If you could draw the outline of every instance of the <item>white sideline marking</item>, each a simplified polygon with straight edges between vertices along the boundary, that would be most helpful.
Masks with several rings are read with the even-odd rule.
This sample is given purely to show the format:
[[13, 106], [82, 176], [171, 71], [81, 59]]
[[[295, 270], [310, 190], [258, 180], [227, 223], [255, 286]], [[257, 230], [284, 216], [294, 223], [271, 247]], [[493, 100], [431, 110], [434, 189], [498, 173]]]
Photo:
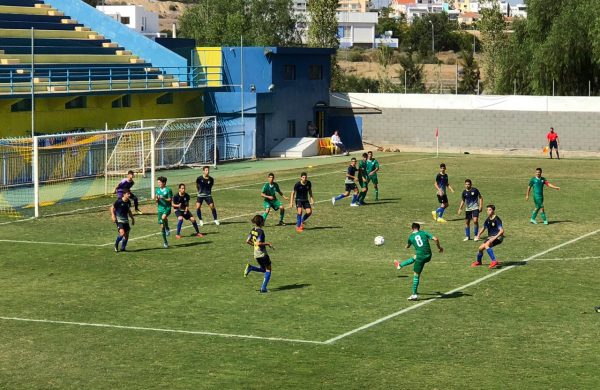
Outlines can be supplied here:
[[[327, 340], [322, 343], [326, 344], [330, 344], [361, 331], [372, 327], [393, 318], [431, 303], [443, 298], [444, 295], [450, 295], [480, 283], [486, 280], [499, 275], [504, 272], [516, 267], [518, 265], [510, 265], [512, 266], [503, 267], [485, 276], [447, 292], [440, 296], [424, 301], [418, 303], [362, 326]], [[531, 256], [521, 261], [521, 262], [526, 263], [555, 250], [571, 244], [580, 240], [596, 234], [600, 232], [600, 229], [583, 235], [553, 247]]]
[[537, 259], [537, 261], [564, 261], [581, 260], [600, 259], [600, 256], [591, 256], [587, 257], [581, 257], [561, 258], [545, 258]]
[[89, 327], [93, 327], [119, 329], [173, 333], [199, 335], [220, 337], [227, 338], [235, 338], [252, 339], [272, 341], [277, 341], [294, 343], [323, 344], [323, 342], [319, 341], [296, 339], [292, 339], [273, 337], [266, 337], [250, 335], [244, 335], [221, 333], [201, 331], [193, 331], [174, 329], [156, 328], [107, 324], [78, 322], [65, 321], [41, 319], [36, 319], [0, 316], [0, 320], [41, 323], [69, 325]]
[[79, 243], [57, 242], [36, 241], [22, 240], [18, 240], [0, 239], [0, 242], [20, 243], [31, 244], [56, 245], [74, 246], [95, 247], [101, 247], [106, 245], [104, 244], [97, 244]]

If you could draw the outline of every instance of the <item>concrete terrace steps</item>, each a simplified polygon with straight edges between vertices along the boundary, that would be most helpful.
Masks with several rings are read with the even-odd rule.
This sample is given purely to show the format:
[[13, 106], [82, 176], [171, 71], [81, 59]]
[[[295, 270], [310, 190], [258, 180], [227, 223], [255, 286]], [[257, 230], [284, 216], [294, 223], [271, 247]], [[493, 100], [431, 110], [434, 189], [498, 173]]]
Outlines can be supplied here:
[[[94, 35], [97, 40], [100, 35], [91, 33], [90, 31], [61, 30], [50, 30], [42, 29], [34, 31], [34, 38], [51, 38], [80, 39], [90, 39], [89, 36]], [[31, 31], [24, 29], [4, 28], [0, 28], [0, 38], [31, 38]]]
[[[39, 55], [35, 55], [35, 64], [62, 64], [83, 63], [87, 64], [108, 63], [131, 63], [136, 64], [145, 62], [136, 56], [98, 55], [55, 54], [41, 54]], [[31, 57], [30, 55], [20, 54], [2, 54], [0, 57], [0, 63], [7, 64], [30, 63]]]
[[35, 15], [49, 15], [49, 12], [54, 11], [59, 11], [49, 7], [34, 7], [18, 6], [4, 5], [0, 4], [0, 14], [12, 14]]
[[[34, 89], [35, 93], [52, 92], [60, 93], [71, 92], [101, 91], [116, 90], [123, 90], [176, 88], [185, 87], [185, 83], [173, 82], [168, 82], [160, 80], [119, 80], [110, 82], [103, 80], [89, 82], [85, 81], [70, 82], [68, 88], [65, 84], [42, 82], [34, 84]], [[0, 84], [0, 94], [13, 93], [31, 93], [31, 82], [22, 82], [20, 83], [13, 83], [12, 86], [7, 84]]]

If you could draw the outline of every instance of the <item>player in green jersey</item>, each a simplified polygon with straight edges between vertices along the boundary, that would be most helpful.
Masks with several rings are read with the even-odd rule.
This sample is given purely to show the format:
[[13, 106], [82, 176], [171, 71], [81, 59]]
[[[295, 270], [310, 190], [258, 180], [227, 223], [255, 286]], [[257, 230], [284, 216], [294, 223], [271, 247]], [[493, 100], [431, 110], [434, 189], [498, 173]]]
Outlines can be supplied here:
[[280, 189], [278, 183], [274, 182], [275, 177], [274, 173], [268, 173], [268, 182], [263, 185], [261, 192], [261, 196], [263, 199], [263, 207], [265, 211], [262, 216], [265, 222], [269, 214], [271, 208], [276, 211], [279, 210], [280, 212], [280, 218], [277, 226], [282, 226], [286, 224], [284, 222], [285, 208], [277, 198], [276, 195], [279, 194], [286, 200], [290, 199], [284, 195]]
[[367, 170], [369, 177], [369, 181], [373, 183], [373, 187], [375, 190], [375, 201], [379, 200], [379, 192], [377, 172], [378, 172], [380, 168], [379, 163], [373, 156], [373, 152], [369, 150], [368, 155], [367, 166]]
[[167, 236], [171, 233], [168, 225], [168, 217], [171, 212], [171, 204], [173, 196], [173, 192], [170, 188], [166, 187], [167, 177], [161, 176], [157, 178], [158, 183], [158, 187], [155, 191], [155, 197], [157, 205], [158, 216], [158, 222], [161, 226], [161, 233], [163, 240], [163, 247], [168, 249], [168, 245]]
[[358, 203], [361, 205], [365, 205], [366, 203], [364, 200], [367, 194], [368, 190], [369, 179], [367, 163], [368, 157], [368, 153], [362, 153], [362, 159], [358, 165], [358, 180], [360, 188], [360, 192], [358, 198]]
[[531, 216], [530, 221], [533, 224], [537, 224], [536, 219], [538, 212], [542, 211], [540, 214], [544, 224], [547, 225], [548, 223], [543, 203], [544, 199], [543, 194], [544, 185], [557, 190], [561, 188], [552, 184], [542, 176], [542, 168], [536, 168], [535, 176], [530, 179], [527, 191], [525, 200], [528, 201], [532, 188], [533, 190], [533, 198], [535, 206]]
[[418, 295], [417, 291], [420, 279], [420, 275], [426, 263], [430, 261], [432, 257], [432, 253], [429, 240], [434, 240], [440, 253], [442, 253], [443, 249], [438, 238], [425, 231], [420, 231], [420, 224], [416, 223], [412, 223], [412, 232], [408, 239], [408, 242], [406, 246], [407, 249], [414, 245], [415, 252], [414, 256], [402, 262], [395, 260], [394, 263], [396, 270], [414, 263], [413, 269], [414, 273], [413, 277], [412, 294], [408, 299], [413, 301], [418, 299]]

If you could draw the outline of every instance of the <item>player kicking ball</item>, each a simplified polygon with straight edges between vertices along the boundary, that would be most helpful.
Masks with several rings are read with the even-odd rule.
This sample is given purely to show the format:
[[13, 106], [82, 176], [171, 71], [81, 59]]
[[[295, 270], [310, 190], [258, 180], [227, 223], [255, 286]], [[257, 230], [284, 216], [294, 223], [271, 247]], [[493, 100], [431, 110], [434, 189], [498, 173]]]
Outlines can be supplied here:
[[345, 190], [346, 191], [335, 197], [332, 197], [332, 203], [334, 207], [337, 201], [349, 196], [351, 191], [353, 193], [353, 197], [350, 206], [355, 207], [359, 206], [358, 199], [358, 189], [356, 183], [357, 177], [357, 173], [358, 169], [356, 165], [357, 161], [356, 158], [352, 158], [350, 164], [347, 169], [345, 180]]
[[[304, 229], [304, 223], [312, 214], [312, 205], [314, 204], [314, 200], [312, 190], [312, 183], [307, 178], [307, 173], [302, 171], [300, 181], [296, 183], [290, 197], [290, 210], [293, 206], [294, 200], [297, 211], [296, 232], [301, 233]], [[303, 216], [303, 210], [305, 211]]]
[[245, 268], [244, 273], [245, 278], [252, 272], [259, 272], [264, 274], [264, 278], [261, 286], [260, 293], [268, 293], [267, 286], [270, 280], [271, 274], [271, 261], [266, 249], [267, 246], [274, 250], [274, 248], [271, 243], [265, 241], [265, 234], [263, 228], [265, 221], [261, 215], [255, 215], [251, 221], [255, 225], [247, 237], [246, 243], [253, 246], [255, 259], [260, 267], [254, 266], [248, 263]]
[[421, 231], [419, 223], [412, 223], [412, 232], [408, 239], [408, 242], [406, 246], [407, 249], [413, 246], [415, 250], [415, 255], [412, 257], [402, 262], [395, 260], [394, 265], [396, 269], [400, 269], [409, 265], [414, 264], [413, 269], [414, 273], [413, 277], [412, 294], [407, 300], [414, 301], [418, 300], [418, 288], [420, 280], [420, 276], [426, 263], [430, 261], [432, 257], [432, 253], [429, 240], [434, 240], [440, 253], [442, 253], [443, 249], [438, 238], [425, 231]]
[[547, 186], [556, 190], [560, 190], [560, 188], [552, 184], [542, 176], [542, 168], [536, 168], [535, 176], [530, 179], [525, 199], [527, 202], [529, 199], [530, 193], [533, 188], [533, 198], [535, 206], [531, 216], [530, 221], [533, 224], [537, 224], [536, 218], [539, 212], [541, 211], [540, 215], [544, 224], [548, 226], [548, 221], [545, 213], [545, 209], [543, 204], [544, 198], [543, 194], [544, 186]]
[[170, 230], [168, 224], [168, 217], [171, 212], [171, 206], [173, 195], [172, 190], [166, 186], [167, 182], [167, 177], [161, 176], [157, 179], [158, 187], [155, 191], [155, 197], [157, 205], [157, 212], [158, 224], [161, 225], [161, 233], [163, 240], [163, 247], [168, 248], [167, 236], [170, 235]]
[[487, 228], [488, 236], [478, 249], [476, 260], [471, 265], [471, 267], [477, 267], [482, 265], [483, 251], [486, 250], [491, 260], [489, 267], [491, 269], [496, 268], [499, 264], [492, 248], [501, 244], [504, 238], [504, 230], [501, 219], [495, 213], [495, 207], [492, 203], [486, 206], [486, 209], [488, 217], [475, 239], [475, 242], [479, 240], [481, 235]]
[[128, 218], [131, 218], [131, 225], [135, 224], [134, 216], [131, 211], [130, 192], [127, 190], [123, 190], [121, 197], [117, 199], [111, 207], [111, 216], [113, 223], [116, 223], [118, 232], [114, 247], [114, 252], [119, 252], [119, 243], [121, 243], [121, 251], [125, 251], [129, 236], [130, 227]]
[[443, 217], [444, 212], [448, 205], [447, 188], [454, 194], [454, 189], [450, 186], [448, 176], [446, 172], [446, 166], [443, 162], [440, 166], [440, 172], [436, 176], [434, 183], [434, 185], [437, 191], [437, 197], [440, 204], [439, 208], [431, 212], [434, 220], [438, 222], [445, 223], [446, 221]]
[[280, 218], [277, 226], [284, 226], [285, 208], [277, 198], [277, 194], [281, 195], [285, 200], [289, 199], [284, 195], [280, 189], [279, 185], [274, 181], [275, 177], [274, 173], [268, 173], [268, 182], [263, 185], [261, 192], [261, 196], [263, 199], [263, 208], [266, 210], [263, 214], [263, 218], [265, 221], [265, 223], [271, 208], [276, 211], [279, 210], [280, 212]]
[[204, 237], [199, 231], [198, 225], [192, 214], [189, 209], [190, 199], [190, 195], [186, 193], [186, 188], [185, 184], [181, 183], [178, 187], [178, 193], [173, 196], [172, 203], [173, 208], [175, 208], [175, 214], [178, 220], [177, 228], [176, 239], [181, 239], [181, 230], [183, 223], [184, 219], [189, 220], [192, 224], [195, 230], [195, 236], [200, 237]]

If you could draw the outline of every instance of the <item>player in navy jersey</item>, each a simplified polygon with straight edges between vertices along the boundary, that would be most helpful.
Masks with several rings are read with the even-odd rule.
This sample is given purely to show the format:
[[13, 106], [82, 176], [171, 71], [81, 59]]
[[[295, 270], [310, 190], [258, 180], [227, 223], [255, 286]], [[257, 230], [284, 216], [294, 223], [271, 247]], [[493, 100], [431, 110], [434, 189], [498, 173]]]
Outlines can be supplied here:
[[482, 233], [487, 229], [488, 233], [488, 236], [483, 244], [479, 247], [476, 259], [477, 260], [470, 265], [473, 267], [482, 266], [483, 251], [486, 250], [491, 260], [489, 268], [496, 268], [499, 263], [496, 258], [492, 248], [501, 244], [504, 238], [504, 230], [502, 220], [495, 213], [495, 206], [491, 204], [486, 206], [488, 217], [484, 223], [484, 225], [475, 237], [475, 241], [478, 241]]
[[469, 179], [465, 179], [465, 190], [463, 190], [461, 197], [461, 202], [458, 209], [458, 214], [461, 213], [463, 206], [465, 206], [465, 232], [466, 238], [462, 241], [466, 241], [470, 240], [470, 223], [473, 219], [473, 235], [477, 237], [479, 229], [478, 218], [483, 206], [483, 198], [478, 189], [472, 186], [472, 181]]
[[172, 205], [175, 210], [175, 214], [178, 219], [176, 238], [178, 239], [182, 238], [180, 234], [184, 219], [186, 220], [190, 220], [196, 232], [195, 235], [198, 237], [204, 237], [199, 231], [198, 225], [192, 214], [189, 209], [190, 199], [190, 195], [186, 193], [186, 188], [185, 184], [181, 183], [178, 187], [178, 193], [175, 194], [172, 199]]
[[[312, 205], [314, 204], [314, 200], [312, 190], [312, 184], [307, 178], [307, 173], [302, 171], [300, 181], [296, 183], [290, 197], [290, 209], [293, 207], [294, 203], [297, 210], [297, 216], [296, 231], [301, 233], [304, 229], [304, 223], [312, 215]], [[305, 211], [304, 217], [302, 214], [304, 209]]]
[[131, 211], [130, 192], [127, 190], [123, 190], [121, 197], [116, 200], [110, 209], [112, 221], [117, 224], [118, 235], [115, 242], [114, 249], [115, 252], [119, 252], [119, 243], [121, 243], [121, 251], [126, 251], [126, 246], [128, 241], [130, 228], [129, 222], [129, 218], [131, 218], [131, 225], [135, 224], [134, 216]]
[[335, 207], [337, 201], [349, 196], [351, 191], [353, 193], [353, 197], [350, 206], [359, 206], [358, 199], [358, 189], [356, 183], [358, 177], [357, 176], [358, 169], [356, 165], [357, 161], [356, 158], [351, 158], [351, 162], [347, 169], [345, 177], [345, 190], [346, 191], [335, 197], [332, 197], [332, 203]]
[[442, 162], [440, 165], [440, 172], [436, 176], [435, 180], [434, 185], [437, 191], [437, 196], [440, 207], [436, 210], [432, 211], [432, 216], [435, 221], [446, 223], [445, 219], [443, 219], [443, 215], [445, 210], [448, 206], [447, 190], [449, 189], [453, 194], [454, 192], [453, 188], [450, 186], [448, 176], [446, 173], [446, 165]]
[[214, 180], [209, 174], [210, 169], [209, 166], [203, 166], [203, 175], [198, 177], [196, 181], [196, 185], [198, 192], [196, 206], [199, 225], [202, 226], [203, 222], [201, 210], [202, 203], [206, 202], [210, 208], [212, 212], [213, 217], [215, 225], [220, 225], [217, 215], [217, 211], [212, 197], [212, 189], [214, 182]]
[[133, 171], [129, 170], [127, 174], [127, 177], [120, 181], [114, 189], [113, 193], [117, 194], [117, 199], [121, 198], [124, 192], [127, 191], [130, 193], [130, 199], [133, 200], [135, 212], [138, 214], [143, 214], [139, 209], [139, 201], [137, 197], [131, 191], [131, 189], [134, 185], [134, 181], [133, 179], [135, 175]]
[[244, 272], [244, 277], [247, 277], [249, 273], [253, 271], [256, 272], [264, 273], [264, 277], [260, 292], [264, 294], [268, 292], [267, 286], [270, 280], [271, 274], [271, 261], [266, 249], [267, 246], [274, 249], [271, 243], [265, 241], [265, 234], [263, 229], [264, 223], [264, 218], [260, 215], [255, 215], [251, 221], [255, 226], [248, 235], [247, 238], [246, 243], [253, 246], [254, 250], [254, 257], [261, 268], [248, 264], [246, 266]]

